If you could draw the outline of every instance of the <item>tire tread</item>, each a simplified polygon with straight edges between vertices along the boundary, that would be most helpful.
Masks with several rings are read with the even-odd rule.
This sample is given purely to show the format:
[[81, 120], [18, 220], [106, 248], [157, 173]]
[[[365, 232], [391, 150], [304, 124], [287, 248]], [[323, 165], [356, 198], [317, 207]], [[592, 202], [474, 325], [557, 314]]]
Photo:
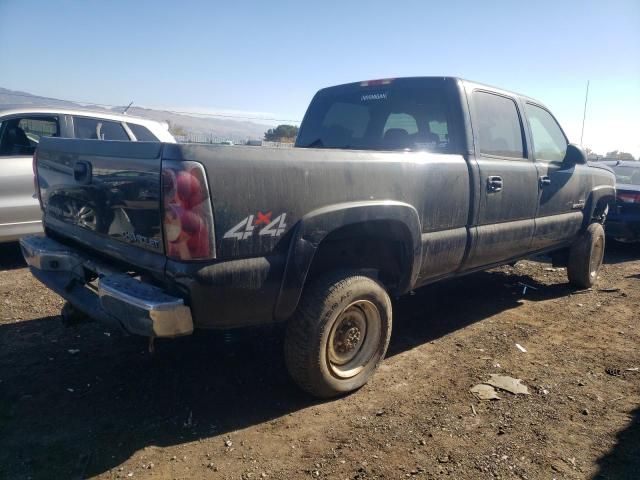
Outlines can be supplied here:
[[[324, 317], [331, 314], [331, 309], [327, 308], [327, 304], [333, 303], [337, 305], [343, 292], [352, 284], [360, 281], [373, 282], [379, 287], [383, 288], [377, 281], [369, 277], [352, 272], [338, 271], [312, 281], [305, 289], [296, 311], [288, 323], [285, 341], [285, 359], [288, 371], [293, 380], [304, 390], [314, 396], [324, 398], [333, 397], [340, 393], [314, 378], [313, 372], [319, 371], [321, 367], [321, 358], [315, 344], [309, 337], [309, 332], [313, 332]], [[385, 352], [390, 338], [387, 333], [384, 348]]]
[[577, 242], [570, 249], [567, 269], [567, 273], [570, 284], [576, 287], [584, 289], [591, 288], [595, 283], [596, 279], [592, 279], [590, 273], [590, 261], [592, 250], [596, 237], [602, 236], [604, 242], [604, 231], [602, 225], [598, 223], [592, 223], [581, 235]]

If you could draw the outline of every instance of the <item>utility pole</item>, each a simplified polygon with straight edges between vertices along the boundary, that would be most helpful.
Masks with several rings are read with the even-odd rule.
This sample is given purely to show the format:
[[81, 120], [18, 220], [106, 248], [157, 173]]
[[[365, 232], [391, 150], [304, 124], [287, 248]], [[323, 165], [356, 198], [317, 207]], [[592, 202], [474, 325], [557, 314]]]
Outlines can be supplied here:
[[588, 97], [589, 89], [589, 79], [587, 82], [586, 90], [584, 107], [583, 118], [582, 126], [581, 139], [580, 145], [583, 146], [583, 142], [584, 130], [586, 115]]

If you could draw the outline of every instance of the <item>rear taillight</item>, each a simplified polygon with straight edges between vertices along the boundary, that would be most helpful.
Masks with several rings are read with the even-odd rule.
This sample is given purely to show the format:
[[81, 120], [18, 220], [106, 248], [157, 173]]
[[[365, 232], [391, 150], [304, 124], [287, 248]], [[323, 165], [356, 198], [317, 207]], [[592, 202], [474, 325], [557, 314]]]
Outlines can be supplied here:
[[208, 186], [205, 172], [201, 164], [193, 162], [162, 161], [163, 226], [165, 247], [167, 256], [177, 260], [199, 260], [215, 258], [215, 247], [213, 218]]
[[38, 177], [37, 168], [37, 150], [35, 150], [32, 159], [33, 180], [34, 190], [35, 194], [36, 194], [40, 204], [41, 210], [42, 208], [42, 202], [40, 193]]
[[617, 200], [622, 203], [640, 203], [640, 192], [620, 192], [620, 190], [617, 194]]

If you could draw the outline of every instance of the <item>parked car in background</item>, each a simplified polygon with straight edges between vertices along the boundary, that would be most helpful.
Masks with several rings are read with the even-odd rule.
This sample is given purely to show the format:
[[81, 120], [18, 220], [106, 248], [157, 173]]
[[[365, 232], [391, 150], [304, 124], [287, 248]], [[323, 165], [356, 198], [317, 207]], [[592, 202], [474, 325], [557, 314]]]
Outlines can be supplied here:
[[42, 230], [40, 206], [34, 188], [32, 162], [33, 155], [41, 137], [56, 137], [85, 139], [158, 142], [176, 143], [168, 129], [168, 125], [150, 120], [123, 115], [85, 110], [75, 110], [45, 107], [16, 107], [0, 106], [0, 243], [14, 241], [26, 234], [37, 233]]
[[614, 172], [616, 177], [617, 189], [616, 206], [608, 215], [606, 225], [606, 231], [607, 235], [620, 241], [640, 241], [640, 161], [605, 161], [599, 163], [609, 166]]

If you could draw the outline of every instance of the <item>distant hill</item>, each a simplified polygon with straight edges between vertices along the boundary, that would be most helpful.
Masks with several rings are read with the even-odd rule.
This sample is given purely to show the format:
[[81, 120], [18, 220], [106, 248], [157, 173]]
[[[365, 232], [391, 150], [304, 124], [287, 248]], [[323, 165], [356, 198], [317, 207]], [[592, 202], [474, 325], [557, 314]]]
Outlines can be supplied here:
[[[244, 121], [225, 118], [205, 117], [194, 115], [182, 114], [133, 106], [126, 112], [131, 115], [170, 123], [173, 129], [181, 131], [188, 135], [202, 135], [240, 142], [250, 139], [262, 139], [265, 131], [273, 126], [249, 121]], [[6, 89], [0, 87], [0, 105], [32, 106], [44, 106], [122, 112], [125, 107], [106, 108], [98, 105], [84, 104], [38, 96], [25, 92]]]

